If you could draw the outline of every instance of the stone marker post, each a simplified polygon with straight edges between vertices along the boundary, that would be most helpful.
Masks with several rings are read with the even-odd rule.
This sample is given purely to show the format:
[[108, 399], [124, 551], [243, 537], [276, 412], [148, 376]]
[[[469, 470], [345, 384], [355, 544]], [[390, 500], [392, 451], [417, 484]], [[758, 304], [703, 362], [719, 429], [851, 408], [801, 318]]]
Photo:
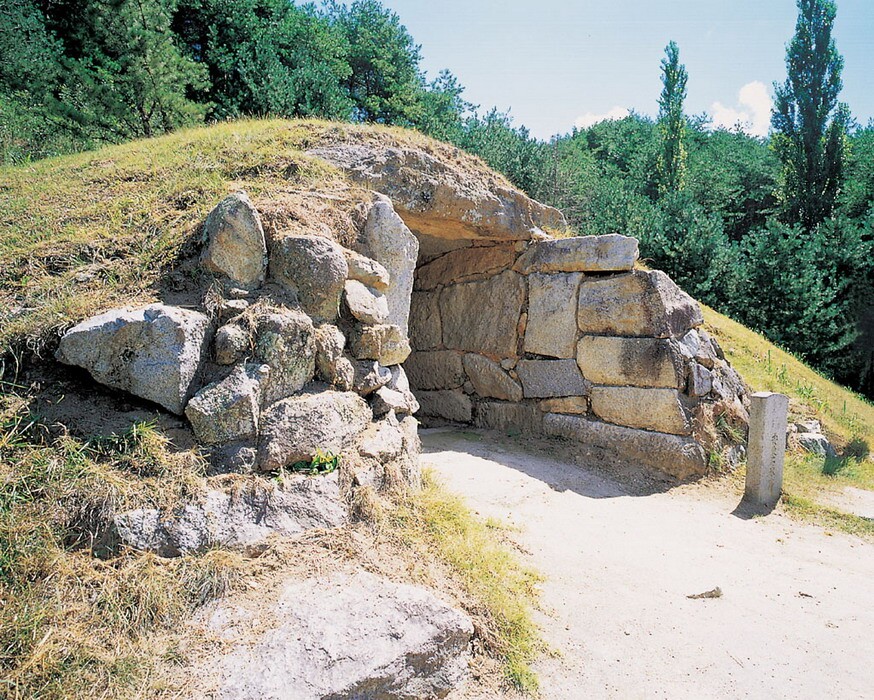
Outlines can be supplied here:
[[775, 505], [779, 499], [782, 487], [789, 399], [785, 395], [767, 392], [752, 394], [751, 400], [749, 434], [745, 491], [745, 498], [754, 503], [770, 507]]

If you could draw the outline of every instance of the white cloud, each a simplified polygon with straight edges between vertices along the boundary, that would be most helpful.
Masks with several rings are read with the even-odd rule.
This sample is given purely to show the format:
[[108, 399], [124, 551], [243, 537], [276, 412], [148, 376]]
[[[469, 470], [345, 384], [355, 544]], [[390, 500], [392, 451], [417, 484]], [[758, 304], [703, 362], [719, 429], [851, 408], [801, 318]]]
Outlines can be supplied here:
[[596, 114], [589, 112], [577, 117], [574, 123], [575, 127], [579, 129], [586, 129], [597, 123], [608, 120], [620, 120], [630, 115], [629, 110], [623, 107], [617, 106], [611, 109], [607, 112], [603, 114]]
[[713, 103], [711, 110], [714, 128], [722, 127], [730, 129], [739, 124], [749, 135], [763, 137], [768, 134], [770, 123], [772, 100], [767, 87], [759, 81], [753, 81], [743, 86], [740, 90], [738, 96], [738, 105], [734, 107], [728, 107], [719, 102]]

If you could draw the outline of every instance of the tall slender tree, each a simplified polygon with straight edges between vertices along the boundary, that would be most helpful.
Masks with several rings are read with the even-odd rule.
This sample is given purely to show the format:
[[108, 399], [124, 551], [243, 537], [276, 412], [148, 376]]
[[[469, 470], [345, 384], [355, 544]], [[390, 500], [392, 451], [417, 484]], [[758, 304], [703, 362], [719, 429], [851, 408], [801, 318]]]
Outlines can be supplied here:
[[846, 135], [850, 120], [849, 107], [837, 101], [842, 85], [841, 75], [844, 63], [836, 48], [832, 33], [837, 5], [831, 0], [796, 0], [799, 12], [794, 36], [787, 46], [787, 78], [784, 84], [775, 83], [775, 98], [771, 123], [775, 133], [772, 140], [773, 147], [782, 164], [782, 201], [785, 219], [790, 223], [800, 223], [807, 229], [814, 227], [832, 214], [843, 177]]
[[658, 123], [661, 142], [661, 150], [658, 163], [659, 185], [659, 194], [681, 191], [685, 187], [686, 169], [686, 121], [683, 111], [683, 104], [687, 94], [687, 83], [688, 75], [684, 65], [679, 63], [679, 47], [672, 41], [665, 47], [665, 56], [661, 61], [663, 87], [659, 101], [660, 110]]

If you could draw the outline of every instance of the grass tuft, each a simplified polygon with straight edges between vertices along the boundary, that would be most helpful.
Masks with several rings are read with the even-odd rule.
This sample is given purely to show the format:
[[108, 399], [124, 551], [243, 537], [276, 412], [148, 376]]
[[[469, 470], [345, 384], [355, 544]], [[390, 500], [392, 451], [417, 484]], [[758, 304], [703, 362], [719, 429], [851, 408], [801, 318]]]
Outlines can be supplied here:
[[422, 491], [401, 504], [391, 515], [392, 525], [404, 541], [446, 562], [457, 575], [469, 602], [468, 609], [474, 616], [477, 632], [489, 653], [502, 660], [508, 680], [522, 692], [536, 693], [539, 681], [530, 664], [545, 648], [530, 612], [537, 600], [537, 584], [542, 580], [538, 574], [521, 566], [508, 548], [498, 542], [495, 532], [495, 522], [487, 523], [476, 518], [461, 498], [447, 491], [439, 482], [433, 472], [425, 469]]

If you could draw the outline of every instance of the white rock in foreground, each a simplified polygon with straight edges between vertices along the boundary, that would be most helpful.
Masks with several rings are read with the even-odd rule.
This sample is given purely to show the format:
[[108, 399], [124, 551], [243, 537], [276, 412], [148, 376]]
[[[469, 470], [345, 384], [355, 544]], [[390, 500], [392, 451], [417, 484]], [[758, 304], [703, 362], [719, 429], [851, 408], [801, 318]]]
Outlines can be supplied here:
[[200, 501], [187, 504], [172, 512], [163, 512], [153, 508], [142, 508], [116, 515], [113, 522], [115, 534], [121, 542], [130, 547], [168, 557], [194, 554], [215, 547], [249, 547], [258, 545], [273, 533], [289, 536], [314, 528], [328, 529], [342, 526], [348, 522], [348, 515], [340, 494], [337, 472], [319, 477], [288, 476], [281, 487], [242, 486], [227, 491], [214, 489], [205, 492]]
[[[201, 675], [217, 679], [214, 697], [229, 700], [318, 700], [348, 698], [388, 700], [409, 700], [413, 698], [442, 698], [466, 679], [473, 626], [469, 616], [447, 605], [422, 588], [394, 583], [368, 573], [361, 572], [286, 583], [278, 602], [258, 615], [262, 619], [280, 621], [279, 625], [263, 633], [253, 644], [236, 644], [232, 652], [209, 663]], [[252, 613], [219, 604], [211, 612], [207, 625], [224, 637], [233, 636]]]
[[210, 321], [203, 313], [154, 303], [148, 307], [115, 309], [89, 319], [73, 327], [62, 337], [56, 356], [60, 362], [85, 368], [100, 383], [157, 403], [173, 413], [181, 414], [189, 397], [207, 345]]

